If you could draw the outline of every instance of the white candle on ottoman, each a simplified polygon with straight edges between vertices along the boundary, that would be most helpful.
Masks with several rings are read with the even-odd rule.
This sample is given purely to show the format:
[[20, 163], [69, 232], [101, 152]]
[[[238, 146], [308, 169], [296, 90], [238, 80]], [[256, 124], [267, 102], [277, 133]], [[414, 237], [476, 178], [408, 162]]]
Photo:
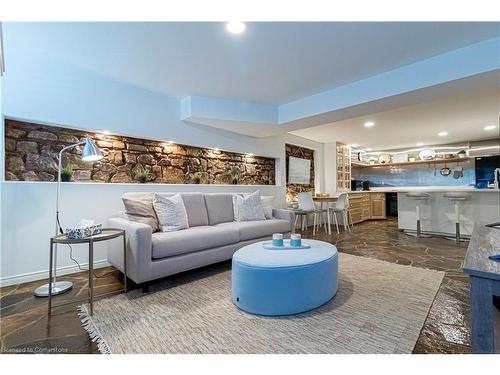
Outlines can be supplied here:
[[274, 233], [273, 236], [272, 242], [273, 246], [283, 246], [283, 234], [281, 233]]
[[294, 233], [292, 234], [291, 235], [291, 246], [295, 246], [300, 247], [302, 245], [301, 242], [301, 235], [299, 234]]

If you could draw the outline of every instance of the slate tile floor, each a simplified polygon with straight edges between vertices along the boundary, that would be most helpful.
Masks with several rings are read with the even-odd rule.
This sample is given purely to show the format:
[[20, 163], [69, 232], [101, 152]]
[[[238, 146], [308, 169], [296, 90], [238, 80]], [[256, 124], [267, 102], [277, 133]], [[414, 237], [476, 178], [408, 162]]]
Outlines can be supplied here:
[[[436, 238], [416, 239], [405, 235], [397, 230], [397, 221], [393, 219], [372, 221], [357, 224], [352, 232], [343, 232], [339, 235], [326, 235], [321, 231], [314, 238], [335, 243], [341, 252], [380, 259], [390, 262], [444, 271], [446, 273], [415, 347], [413, 353], [470, 353], [469, 301], [468, 296], [468, 278], [460, 270], [461, 263], [465, 254], [467, 243], [458, 248], [449, 240]], [[98, 353], [96, 345], [90, 341], [86, 333], [81, 326], [75, 309], [76, 303], [55, 308], [51, 319], [47, 319], [47, 300], [33, 297], [32, 290], [43, 282], [39, 281], [0, 289], [0, 353], [29, 352], [70, 353]], [[109, 267], [96, 271], [95, 290], [97, 294], [117, 294], [122, 287], [118, 272]], [[55, 304], [65, 303], [76, 298], [85, 298], [87, 294], [87, 274], [83, 272], [65, 278], [74, 282], [75, 286], [71, 292], [57, 297]], [[313, 238], [309, 230], [303, 236]]]

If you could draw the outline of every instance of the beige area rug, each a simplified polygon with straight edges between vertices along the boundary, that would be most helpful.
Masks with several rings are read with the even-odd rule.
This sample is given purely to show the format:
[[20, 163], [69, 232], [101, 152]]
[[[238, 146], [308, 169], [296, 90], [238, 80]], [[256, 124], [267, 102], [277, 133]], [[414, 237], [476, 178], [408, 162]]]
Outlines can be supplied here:
[[88, 317], [86, 304], [80, 307], [80, 317], [85, 328], [103, 353], [411, 353], [443, 277], [443, 272], [399, 265], [368, 258], [340, 254], [340, 275], [338, 294], [328, 303], [310, 312], [288, 317], [266, 317], [251, 315], [240, 310], [232, 304], [230, 296], [230, 272], [228, 264], [176, 277], [152, 286], [149, 294], [143, 294], [139, 289], [94, 303], [94, 314], [92, 318]]

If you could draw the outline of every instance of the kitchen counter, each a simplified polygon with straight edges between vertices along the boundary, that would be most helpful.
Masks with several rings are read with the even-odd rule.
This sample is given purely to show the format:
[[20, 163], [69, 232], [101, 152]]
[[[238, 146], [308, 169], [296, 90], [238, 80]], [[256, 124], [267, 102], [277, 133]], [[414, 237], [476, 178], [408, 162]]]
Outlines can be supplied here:
[[359, 193], [382, 192], [392, 192], [403, 193], [408, 192], [419, 191], [431, 193], [437, 192], [460, 191], [465, 191], [473, 193], [493, 193], [500, 194], [500, 189], [478, 189], [472, 186], [419, 186], [417, 187], [373, 187], [368, 191], [359, 190], [355, 191], [351, 191], [348, 193]]
[[471, 321], [472, 325], [472, 336], [471, 334], [472, 348], [474, 353], [500, 353], [500, 311], [492, 306], [493, 296], [500, 296], [500, 262], [489, 259], [490, 255], [500, 254], [500, 228], [491, 228], [481, 225], [476, 225], [471, 239], [463, 265], [463, 271], [470, 276]]

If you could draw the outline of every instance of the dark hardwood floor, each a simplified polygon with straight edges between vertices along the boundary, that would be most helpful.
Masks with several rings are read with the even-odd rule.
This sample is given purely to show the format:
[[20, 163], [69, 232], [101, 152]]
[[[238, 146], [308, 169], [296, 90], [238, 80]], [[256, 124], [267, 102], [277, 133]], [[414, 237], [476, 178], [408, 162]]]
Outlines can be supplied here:
[[[343, 232], [329, 236], [320, 231], [314, 238], [334, 243], [341, 252], [375, 258], [390, 262], [444, 271], [445, 276], [414, 349], [414, 353], [470, 353], [469, 303], [468, 294], [468, 277], [459, 270], [465, 254], [467, 242], [458, 249], [451, 240], [436, 238], [428, 238], [417, 240], [398, 231], [396, 219], [389, 220], [371, 221], [357, 224], [352, 232]], [[0, 290], [0, 353], [98, 353], [96, 345], [90, 341], [86, 333], [81, 326], [76, 309], [77, 303], [71, 303], [75, 299], [84, 299], [87, 295], [87, 272], [82, 272], [63, 278], [76, 283], [72, 291], [55, 298], [55, 304], [70, 303], [66, 305], [54, 308], [52, 318], [47, 318], [47, 299], [33, 297], [33, 289], [44, 282], [40, 281], [2, 288]], [[119, 293], [123, 286], [118, 273], [112, 267], [96, 270], [95, 289], [96, 295]], [[311, 231], [307, 231], [303, 236], [313, 238]]]

